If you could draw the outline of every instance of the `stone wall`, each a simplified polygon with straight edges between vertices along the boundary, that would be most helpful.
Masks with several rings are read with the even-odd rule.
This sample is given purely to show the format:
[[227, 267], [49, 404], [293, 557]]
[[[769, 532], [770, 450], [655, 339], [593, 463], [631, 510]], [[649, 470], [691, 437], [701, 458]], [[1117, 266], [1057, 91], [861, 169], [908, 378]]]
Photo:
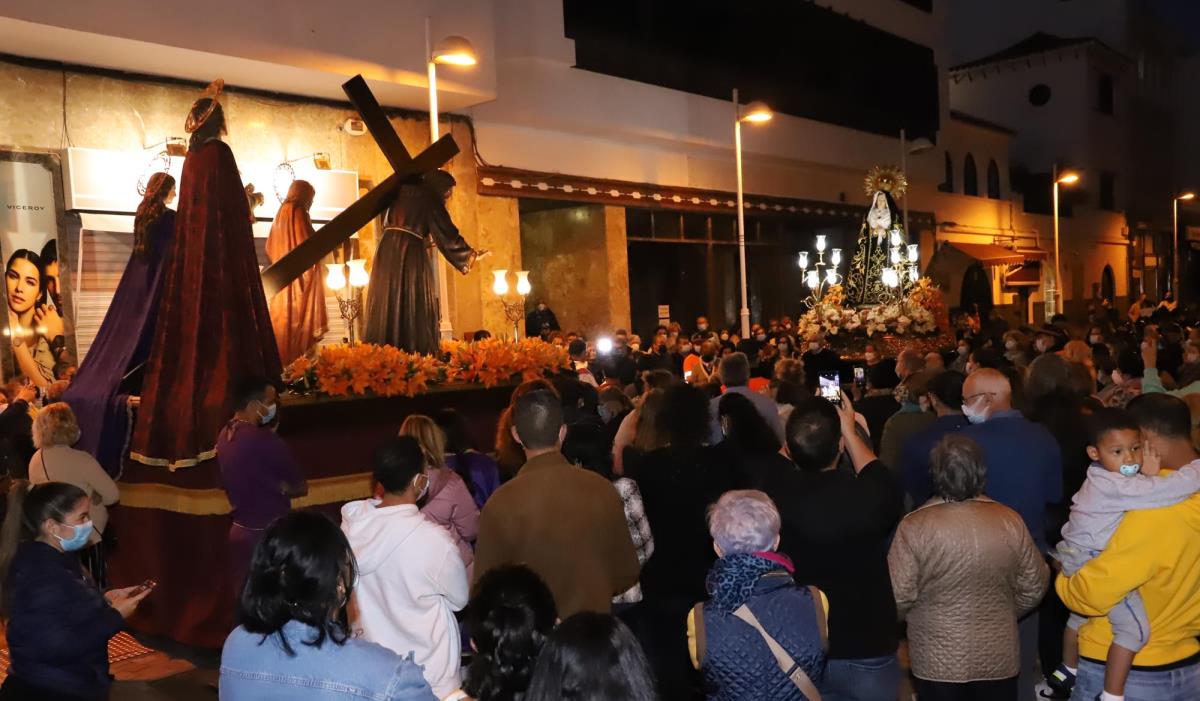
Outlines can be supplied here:
[[[172, 82], [87, 71], [60, 70], [0, 61], [0, 148], [49, 151], [69, 145], [100, 149], [138, 151], [171, 136], [186, 136], [182, 126], [188, 109], [199, 93], [199, 88]], [[276, 163], [319, 151], [330, 153], [333, 168], [357, 171], [361, 184], [377, 184], [391, 172], [385, 159], [369, 135], [351, 137], [337, 128], [349, 117], [357, 115], [349, 106], [296, 97], [271, 97], [232, 91], [222, 99], [229, 127], [227, 140], [239, 162]], [[478, 197], [471, 129], [463, 118], [442, 118], [443, 130], [449, 128], [461, 150], [447, 167], [459, 182], [449, 206], [452, 217], [470, 243], [494, 251], [494, 255], [465, 277], [451, 271], [449, 289], [451, 319], [457, 337], [467, 330], [503, 328], [503, 314], [491, 303], [490, 280], [492, 267], [519, 267], [520, 250], [515, 200]], [[429, 144], [429, 120], [414, 116], [394, 116], [391, 121], [407, 148], [414, 154]], [[362, 254], [370, 259], [374, 251], [374, 227], [361, 231]], [[258, 188], [270, 192], [270, 183]]]
[[593, 205], [577, 205], [520, 214], [521, 249], [525, 266], [530, 270], [533, 292], [530, 297], [530, 304], [543, 301], [554, 311], [563, 329], [581, 332], [591, 338], [610, 333], [617, 328], [629, 328], [629, 290], [624, 208]]

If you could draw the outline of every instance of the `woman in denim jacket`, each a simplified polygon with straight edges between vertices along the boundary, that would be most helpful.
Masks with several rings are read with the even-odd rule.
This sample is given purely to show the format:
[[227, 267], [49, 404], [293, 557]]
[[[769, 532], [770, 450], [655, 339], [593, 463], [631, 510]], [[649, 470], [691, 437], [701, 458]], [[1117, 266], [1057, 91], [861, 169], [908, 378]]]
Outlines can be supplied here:
[[221, 659], [220, 696], [223, 701], [364, 701], [437, 701], [410, 652], [405, 659], [382, 646], [351, 638], [345, 609], [353, 586], [356, 566], [350, 546], [341, 530], [322, 515], [294, 511], [274, 522], [254, 551], [249, 577], [242, 593], [239, 611], [240, 626], [227, 637]]

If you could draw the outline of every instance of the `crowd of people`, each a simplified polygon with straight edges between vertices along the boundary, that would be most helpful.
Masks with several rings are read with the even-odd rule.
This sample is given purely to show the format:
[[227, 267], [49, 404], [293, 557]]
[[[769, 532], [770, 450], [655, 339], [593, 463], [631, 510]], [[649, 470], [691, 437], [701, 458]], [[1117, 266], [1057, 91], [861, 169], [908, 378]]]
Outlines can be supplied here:
[[[232, 392], [233, 413], [218, 437], [218, 463], [233, 512], [228, 545], [238, 611], [220, 661], [222, 699], [475, 699], [479, 701], [750, 699], [894, 701], [904, 687], [903, 645], [912, 689], [920, 699], [1200, 699], [1200, 383], [1200, 328], [1181, 310], [1141, 305], [1121, 324], [1101, 306], [1076, 326], [1059, 316], [1039, 328], [1017, 328], [960, 315], [955, 344], [944, 353], [905, 348], [893, 359], [870, 343], [860, 357], [844, 358], [819, 335], [797, 338], [790, 319], [771, 320], [744, 339], [697, 320], [692, 334], [667, 324], [644, 351], [637, 336], [617, 330], [610, 344], [559, 332], [548, 308], [533, 313], [547, 339], [567, 347], [572, 369], [516, 387], [489, 450], [476, 450], [457, 411], [409, 416], [373, 454], [371, 496], [342, 506], [339, 521], [290, 507], [308, 487], [285, 441], [276, 434], [281, 414], [277, 388], [266, 378], [247, 378]], [[17, 387], [0, 418], [0, 442], [13, 478], [0, 545], [0, 594], [12, 663], [0, 699], [105, 699], [110, 685], [105, 644], [154, 585], [108, 589], [104, 564], [106, 507], [120, 500], [117, 485], [78, 443], [81, 432], [67, 403], [40, 402], [33, 388]]]

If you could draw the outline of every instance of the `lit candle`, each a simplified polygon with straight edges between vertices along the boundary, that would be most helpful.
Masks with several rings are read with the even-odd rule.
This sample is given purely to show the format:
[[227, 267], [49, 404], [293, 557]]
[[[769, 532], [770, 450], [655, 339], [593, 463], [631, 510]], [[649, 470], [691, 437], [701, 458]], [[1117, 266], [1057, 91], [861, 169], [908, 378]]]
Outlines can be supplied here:
[[531, 284], [529, 280], [529, 271], [516, 271], [517, 281], [516, 289], [519, 295], [526, 296], [531, 292]]
[[333, 263], [331, 264], [326, 264], [327, 270], [327, 276], [325, 280], [326, 286], [331, 289], [338, 290], [344, 288], [347, 282], [344, 270], [344, 263]]
[[798, 264], [801, 270], [806, 270], [808, 266], [808, 251], [800, 251], [798, 258]]
[[903, 244], [902, 232], [898, 229], [892, 229], [890, 233], [890, 242], [892, 246], [899, 246]]
[[842, 254], [840, 248], [833, 248], [831, 256], [831, 264], [835, 266], [839, 265], [842, 259]]
[[918, 244], [910, 244], [907, 246], [908, 258], [908, 262], [916, 263], [919, 259], [919, 249]]
[[837, 274], [835, 270], [831, 268], [826, 271], [826, 283], [831, 285], [836, 283], [837, 279]]
[[826, 235], [816, 235], [816, 248], [818, 252], [823, 252], [826, 247]]
[[369, 285], [369, 275], [365, 268], [366, 259], [355, 259], [347, 262], [349, 269], [349, 282], [352, 287], [359, 288]]
[[493, 287], [493, 292], [498, 295], [503, 295], [507, 293], [509, 288], [506, 278], [507, 270], [505, 269], [498, 269], [493, 271], [494, 278]]
[[901, 251], [897, 248], [892, 248], [890, 254], [890, 262], [894, 265], [900, 264], [901, 260]]
[[819, 279], [818, 274], [816, 270], [811, 270], [807, 272], [806, 278], [806, 282], [807, 286], [811, 289], [816, 289], [819, 285]]

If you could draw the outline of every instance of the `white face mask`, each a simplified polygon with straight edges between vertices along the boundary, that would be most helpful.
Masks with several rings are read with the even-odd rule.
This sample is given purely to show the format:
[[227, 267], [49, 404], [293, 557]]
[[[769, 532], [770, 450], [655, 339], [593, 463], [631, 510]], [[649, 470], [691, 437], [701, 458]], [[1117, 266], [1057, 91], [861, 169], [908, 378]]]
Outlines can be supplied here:
[[987, 412], [986, 408], [976, 409], [964, 403], [962, 406], [962, 410], [964, 415], [971, 424], [979, 424], [985, 422], [987, 419]]

